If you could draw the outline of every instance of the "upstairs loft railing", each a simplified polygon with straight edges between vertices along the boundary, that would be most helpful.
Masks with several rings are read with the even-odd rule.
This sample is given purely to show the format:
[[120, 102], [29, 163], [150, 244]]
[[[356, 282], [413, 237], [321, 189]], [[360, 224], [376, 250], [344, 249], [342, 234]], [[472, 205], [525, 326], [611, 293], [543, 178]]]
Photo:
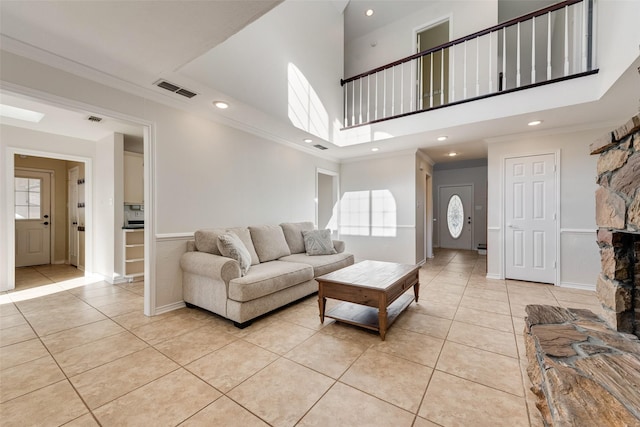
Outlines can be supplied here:
[[595, 73], [593, 49], [593, 0], [568, 0], [536, 11], [495, 26], [441, 45], [341, 81], [344, 93], [344, 128], [360, 126], [430, 110]]

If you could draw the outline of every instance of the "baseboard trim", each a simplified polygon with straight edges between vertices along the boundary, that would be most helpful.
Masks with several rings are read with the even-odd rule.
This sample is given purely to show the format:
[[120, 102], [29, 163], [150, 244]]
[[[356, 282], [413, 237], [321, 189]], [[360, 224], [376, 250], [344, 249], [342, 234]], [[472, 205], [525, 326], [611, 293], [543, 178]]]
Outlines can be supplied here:
[[157, 315], [176, 310], [182, 308], [186, 307], [186, 305], [184, 301], [179, 301], [181, 302], [177, 302], [159, 307], [156, 307], [155, 310], [154, 315]]
[[561, 282], [558, 286], [558, 287], [565, 288], [577, 289], [581, 290], [596, 291], [596, 286], [592, 284], [575, 283], [571, 282]]
[[503, 280], [503, 278], [499, 276], [501, 275], [495, 274], [487, 274], [486, 277], [487, 279], [498, 280]]

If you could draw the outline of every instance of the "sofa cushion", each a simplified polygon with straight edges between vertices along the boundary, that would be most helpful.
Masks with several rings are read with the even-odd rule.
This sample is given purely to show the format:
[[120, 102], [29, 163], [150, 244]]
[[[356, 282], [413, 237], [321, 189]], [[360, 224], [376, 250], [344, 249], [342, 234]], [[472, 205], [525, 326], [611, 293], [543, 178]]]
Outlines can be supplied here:
[[227, 230], [235, 233], [240, 239], [245, 246], [249, 253], [251, 257], [251, 265], [256, 265], [260, 263], [259, 259], [252, 241], [250, 232], [247, 227], [237, 227], [228, 229]]
[[217, 245], [218, 241], [218, 236], [226, 233], [226, 229], [200, 229], [202, 230], [197, 230], [194, 234], [195, 245], [197, 250], [201, 252], [211, 253], [217, 255], [222, 255], [219, 250]]
[[352, 254], [344, 253], [340, 253], [331, 255], [315, 256], [310, 256], [304, 253], [302, 254], [293, 254], [279, 259], [282, 261], [307, 264], [313, 267], [314, 277], [320, 276], [354, 264], [354, 258]]
[[275, 225], [265, 225], [263, 226], [250, 226], [249, 228], [252, 240], [257, 254], [261, 263], [277, 259], [291, 254], [290, 250], [285, 239], [283, 229], [279, 226]]
[[279, 224], [283, 230], [286, 241], [290, 249], [291, 254], [301, 253], [305, 252], [304, 240], [303, 238], [302, 231], [314, 230], [314, 224], [311, 222], [298, 222], [296, 223], [285, 223]]
[[308, 255], [327, 255], [336, 254], [337, 252], [334, 248], [331, 238], [331, 230], [326, 229], [324, 230], [316, 230], [304, 231], [302, 232], [304, 240], [305, 250]]
[[313, 279], [313, 269], [310, 265], [291, 262], [271, 261], [253, 266], [247, 275], [239, 278], [234, 279], [229, 282], [229, 299], [241, 302], [249, 301], [274, 293], [278, 291]]
[[222, 256], [234, 259], [239, 263], [242, 276], [246, 275], [251, 265], [251, 257], [247, 249], [244, 244], [236, 234], [230, 231], [222, 235], [218, 236], [218, 248], [222, 255]]

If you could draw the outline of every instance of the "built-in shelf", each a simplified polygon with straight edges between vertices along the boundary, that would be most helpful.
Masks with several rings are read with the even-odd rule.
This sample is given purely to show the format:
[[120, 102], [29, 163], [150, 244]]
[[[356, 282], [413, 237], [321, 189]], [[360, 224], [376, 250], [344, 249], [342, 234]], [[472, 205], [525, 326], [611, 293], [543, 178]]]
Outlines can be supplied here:
[[123, 268], [125, 278], [133, 280], [144, 276], [144, 229], [123, 229], [124, 237], [124, 264]]

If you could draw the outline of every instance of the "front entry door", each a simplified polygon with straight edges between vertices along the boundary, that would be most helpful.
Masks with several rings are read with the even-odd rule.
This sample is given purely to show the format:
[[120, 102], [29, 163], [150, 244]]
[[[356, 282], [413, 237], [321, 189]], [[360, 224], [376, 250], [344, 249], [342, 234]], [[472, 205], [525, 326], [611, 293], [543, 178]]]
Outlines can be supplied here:
[[444, 248], [459, 249], [464, 249], [468, 250], [472, 249], [472, 238], [473, 234], [472, 229], [473, 222], [472, 213], [472, 199], [473, 193], [471, 184], [461, 186], [452, 186], [440, 187], [439, 192], [439, 221], [440, 247]]
[[526, 157], [509, 158], [505, 159], [505, 246], [506, 262], [505, 275], [507, 279], [513, 279], [546, 283], [555, 283], [556, 271], [556, 189], [555, 154], [546, 154]]
[[21, 267], [35, 265], [50, 264], [51, 223], [50, 210], [51, 173], [47, 172], [16, 169], [14, 182], [15, 208], [15, 267]]

